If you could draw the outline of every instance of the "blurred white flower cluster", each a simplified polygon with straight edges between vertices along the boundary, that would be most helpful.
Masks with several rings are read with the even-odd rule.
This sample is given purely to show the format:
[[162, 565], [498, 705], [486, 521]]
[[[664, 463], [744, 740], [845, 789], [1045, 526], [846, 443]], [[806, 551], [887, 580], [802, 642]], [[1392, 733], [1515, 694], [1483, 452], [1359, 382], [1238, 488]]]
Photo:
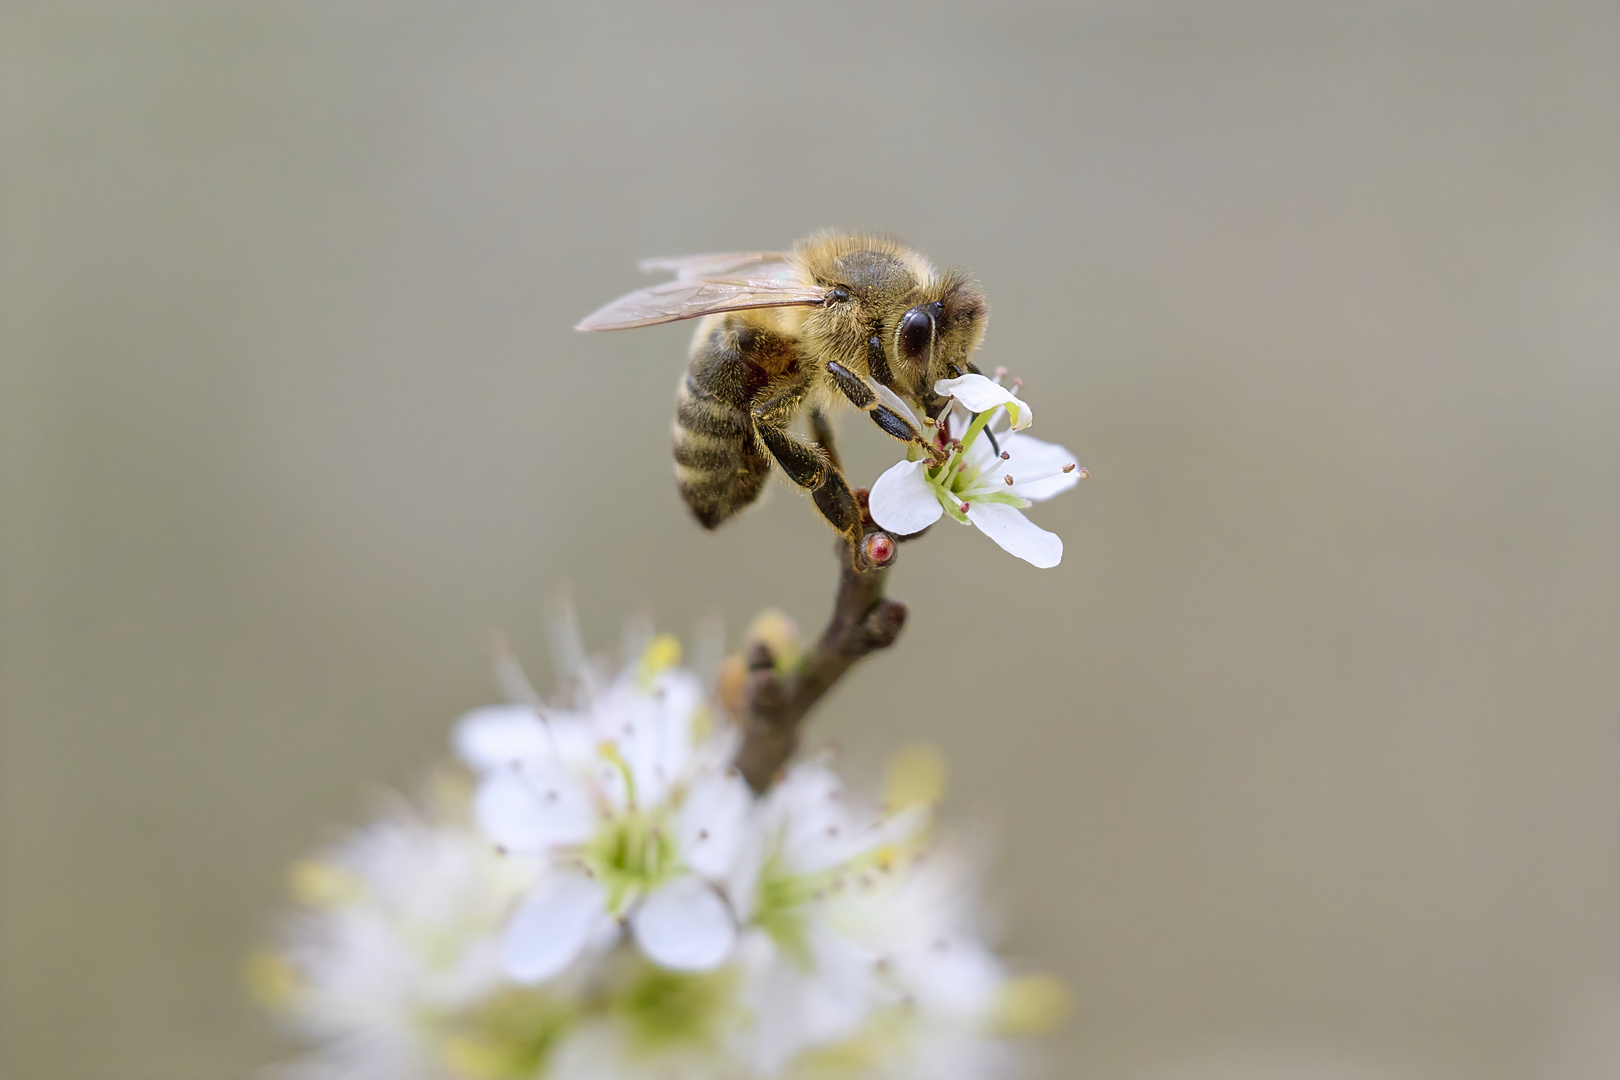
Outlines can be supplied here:
[[320, 1080], [521, 1080], [630, 1077], [957, 1078], [1008, 1076], [1018, 1062], [1014, 1037], [1050, 1026], [1062, 1008], [1063, 989], [1045, 976], [1012, 977], [985, 942], [976, 916], [970, 860], [936, 836], [933, 811], [942, 783], [938, 759], [923, 751], [903, 755], [891, 770], [882, 806], [853, 799], [823, 761], [795, 764], [759, 799], [731, 766], [738, 730], [695, 674], [681, 667], [674, 638], [645, 638], [635, 661], [614, 675], [580, 664], [566, 706], [528, 704], [477, 709], [458, 724], [453, 739], [462, 766], [443, 773], [423, 803], [394, 811], [293, 873], [299, 905], [278, 949], [255, 958], [257, 988], [316, 1049], [286, 1072]]

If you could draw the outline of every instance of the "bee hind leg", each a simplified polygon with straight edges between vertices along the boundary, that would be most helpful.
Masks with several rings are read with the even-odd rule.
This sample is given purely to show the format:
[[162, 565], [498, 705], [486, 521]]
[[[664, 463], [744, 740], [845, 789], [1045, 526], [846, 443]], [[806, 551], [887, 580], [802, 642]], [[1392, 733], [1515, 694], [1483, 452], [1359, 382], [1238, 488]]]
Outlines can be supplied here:
[[841, 462], [834, 443], [834, 437], [830, 423], [825, 413], [819, 407], [811, 410], [809, 417], [810, 430], [815, 443], [823, 452], [835, 469], [841, 470]]
[[837, 465], [815, 447], [794, 437], [778, 425], [759, 422], [756, 427], [762, 441], [790, 480], [809, 491], [818, 510], [829, 523], [853, 543], [858, 542], [863, 532], [860, 511], [852, 492]]

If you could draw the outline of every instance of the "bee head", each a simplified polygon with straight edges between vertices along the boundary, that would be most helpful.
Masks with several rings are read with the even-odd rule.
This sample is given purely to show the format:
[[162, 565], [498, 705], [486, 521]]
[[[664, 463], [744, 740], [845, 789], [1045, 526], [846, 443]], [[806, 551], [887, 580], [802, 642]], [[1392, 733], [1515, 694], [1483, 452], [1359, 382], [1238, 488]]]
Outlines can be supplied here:
[[933, 384], [942, 379], [954, 378], [973, 369], [969, 358], [982, 341], [988, 317], [988, 303], [979, 287], [963, 275], [952, 272], [926, 297], [905, 311], [896, 322], [893, 332], [893, 354], [896, 364], [895, 381], [927, 404], [936, 401]]

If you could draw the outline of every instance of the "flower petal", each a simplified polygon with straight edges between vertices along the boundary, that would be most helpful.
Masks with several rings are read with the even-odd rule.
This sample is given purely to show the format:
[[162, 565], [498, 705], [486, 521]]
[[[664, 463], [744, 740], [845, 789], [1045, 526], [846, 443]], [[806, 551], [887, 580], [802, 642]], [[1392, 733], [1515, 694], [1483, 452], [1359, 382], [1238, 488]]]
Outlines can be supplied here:
[[1029, 406], [1018, 398], [1008, 389], [982, 375], [970, 373], [955, 379], [937, 381], [933, 389], [940, 395], [953, 397], [965, 407], [975, 413], [987, 412], [998, 407], [1007, 407], [1014, 431], [1029, 427], [1033, 419]]
[[[1014, 477], [1015, 484], [1010, 489], [1017, 494], [1033, 501], [1043, 501], [1075, 486], [1082, 479], [1078, 468], [1066, 473], [1061, 472], [1063, 466], [1077, 461], [1072, 453], [1063, 446], [1020, 433], [1003, 436], [1000, 444], [1009, 457], [999, 471]], [[1026, 476], [1044, 476], [1043, 480], [1023, 481]]]
[[922, 426], [915, 413], [908, 404], [891, 389], [872, 378], [868, 377], [863, 380], [876, 396], [880, 402], [898, 414], [908, 419], [914, 429], [921, 435]]
[[925, 949], [914, 949], [897, 956], [893, 971], [912, 997], [931, 1011], [964, 1019], [985, 1015], [1005, 983], [1006, 973], [995, 955], [971, 935], [949, 934], [938, 938]]
[[874, 521], [883, 528], [900, 535], [907, 535], [919, 532], [939, 519], [944, 511], [924, 475], [927, 463], [903, 461], [886, 470], [872, 486], [869, 505]]
[[812, 961], [808, 968], [774, 947], [752, 964], [744, 997], [752, 1007], [754, 1025], [744, 1044], [759, 1074], [776, 1076], [788, 1061], [806, 1049], [838, 1042], [856, 1032], [867, 1018], [874, 1003], [875, 957], [868, 951], [817, 925], [810, 929]]
[[541, 756], [550, 752], [546, 734], [534, 709], [525, 705], [506, 705], [479, 708], [465, 714], [457, 724], [452, 735], [453, 747], [460, 758], [476, 770], [491, 770], [533, 756]]
[[713, 970], [726, 960], [735, 941], [736, 930], [731, 911], [718, 894], [699, 878], [687, 874], [665, 884], [646, 898], [631, 917], [632, 931], [644, 954], [659, 965], [676, 970], [691, 971]]
[[588, 838], [594, 830], [595, 819], [588, 793], [571, 777], [553, 768], [534, 766], [523, 770], [507, 770], [490, 775], [480, 784], [474, 799], [474, 816], [485, 834], [496, 844], [520, 853], [538, 854], [553, 846], [578, 843]]
[[589, 722], [578, 714], [549, 712], [542, 716], [530, 705], [485, 706], [467, 713], [458, 723], [453, 733], [452, 742], [457, 755], [475, 770], [487, 772], [523, 761], [549, 760], [573, 763], [588, 759], [594, 748]]
[[1055, 534], [1040, 528], [1028, 520], [1019, 509], [1005, 504], [981, 502], [970, 506], [967, 515], [971, 522], [1006, 551], [1038, 567], [1047, 568], [1058, 565], [1062, 557], [1063, 547], [1061, 539]]
[[581, 954], [592, 928], [604, 910], [605, 896], [602, 888], [595, 880], [573, 872], [561, 872], [543, 881], [519, 906], [508, 925], [503, 943], [502, 959], [505, 970], [516, 981], [527, 983], [542, 982], [560, 973]]
[[740, 776], [721, 773], [700, 779], [688, 793], [682, 805], [676, 825], [677, 837], [683, 859], [693, 871], [713, 881], [722, 881], [729, 873], [738, 855], [747, 827], [747, 819], [752, 803], [751, 793]]
[[449, 739], [458, 758], [483, 773], [521, 760], [569, 758], [586, 739], [585, 724], [580, 717], [563, 714], [542, 719], [532, 706], [525, 704], [493, 704], [470, 712], [459, 721]]

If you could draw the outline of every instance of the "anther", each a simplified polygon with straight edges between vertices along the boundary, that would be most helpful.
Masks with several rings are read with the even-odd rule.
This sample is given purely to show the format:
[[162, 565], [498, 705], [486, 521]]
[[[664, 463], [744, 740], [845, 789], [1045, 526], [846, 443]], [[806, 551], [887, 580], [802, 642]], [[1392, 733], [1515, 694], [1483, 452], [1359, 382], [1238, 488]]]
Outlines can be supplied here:
[[1010, 460], [1010, 453], [1007, 451], [1002, 451], [999, 456], [1003, 460]]
[[1008, 369], [1004, 366], [998, 366], [995, 370], [994, 377], [994, 381], [999, 383], [1008, 376]]
[[1062, 468], [1062, 472], [1066, 474], [1072, 472], [1077, 467], [1076, 463], [1070, 462], [1072, 463], [1065, 464]]
[[1079, 469], [1079, 479], [1085, 479], [1089, 477], [1089, 470], [1083, 467]]
[[1013, 388], [1015, 392], [1023, 390], [1023, 382], [1021, 378], [1015, 378], [1013, 381]]
[[709, 833], [707, 829], [700, 829], [697, 837], [700, 842], [708, 839]]
[[963, 513], [967, 513], [970, 508], [970, 503], [963, 501], [965, 502], [960, 503], [959, 510]]
[[932, 417], [927, 417], [925, 416], [922, 421], [925, 426], [932, 427], [936, 425], [936, 420]]

